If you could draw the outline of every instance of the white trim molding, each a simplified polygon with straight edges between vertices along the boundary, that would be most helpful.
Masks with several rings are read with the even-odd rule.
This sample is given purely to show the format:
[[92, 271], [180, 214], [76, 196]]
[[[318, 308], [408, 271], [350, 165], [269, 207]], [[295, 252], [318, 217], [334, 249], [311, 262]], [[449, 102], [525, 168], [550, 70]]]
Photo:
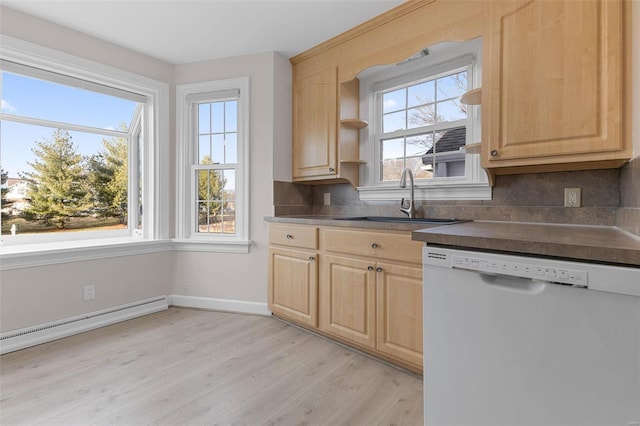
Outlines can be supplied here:
[[0, 246], [0, 271], [74, 262], [93, 260], [171, 251], [172, 247], [170, 240], [144, 240], [133, 237], [119, 238], [92, 240], [79, 240], [62, 243], [41, 243], [29, 245]]
[[271, 312], [266, 303], [243, 301], [239, 300], [202, 297], [179, 295], [168, 295], [169, 306], [173, 306], [193, 308], [218, 311], [247, 314], [270, 316]]
[[[460, 183], [450, 184], [442, 183], [437, 185], [425, 186], [416, 185], [415, 190], [415, 200], [421, 200], [425, 201], [430, 200], [492, 200], [492, 188], [485, 183], [467, 183]], [[395, 186], [376, 186], [358, 187], [359, 199], [365, 201], [394, 201], [409, 197], [409, 189]]]
[[192, 239], [186, 240], [180, 240], [174, 239], [172, 242], [172, 251], [179, 251], [202, 252], [216, 252], [231, 253], [246, 254], [250, 252], [251, 241], [234, 240], [232, 241], [216, 241], [213, 245], [211, 241], [205, 240], [206, 241]]

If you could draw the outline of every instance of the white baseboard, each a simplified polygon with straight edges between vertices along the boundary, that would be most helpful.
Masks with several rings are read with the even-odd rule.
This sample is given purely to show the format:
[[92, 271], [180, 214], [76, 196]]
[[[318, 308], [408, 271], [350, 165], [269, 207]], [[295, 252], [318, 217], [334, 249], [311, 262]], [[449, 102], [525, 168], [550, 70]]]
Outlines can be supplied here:
[[224, 299], [179, 295], [169, 295], [167, 298], [170, 306], [186, 307], [193, 308], [222, 311], [237, 313], [252, 314], [270, 316], [271, 312], [268, 308], [266, 303], [262, 303], [236, 300], [230, 299]]
[[168, 309], [168, 304], [166, 296], [144, 300], [64, 319], [17, 330], [13, 330], [0, 335], [0, 354], [11, 352], [55, 340], [65, 337], [138, 317]]

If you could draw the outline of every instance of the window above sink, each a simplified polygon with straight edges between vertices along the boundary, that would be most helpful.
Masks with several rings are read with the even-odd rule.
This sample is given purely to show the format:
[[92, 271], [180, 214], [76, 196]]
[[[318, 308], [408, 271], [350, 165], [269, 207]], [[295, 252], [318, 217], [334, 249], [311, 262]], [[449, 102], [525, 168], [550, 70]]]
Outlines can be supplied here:
[[481, 72], [482, 39], [478, 38], [465, 42], [443, 42], [423, 50], [422, 56], [393, 65], [375, 67], [360, 74], [361, 114], [370, 124], [360, 132], [360, 154], [369, 164], [361, 169], [359, 196], [361, 200], [396, 200], [402, 197], [403, 191], [399, 186], [400, 173], [406, 167], [411, 168], [416, 178], [416, 200], [468, 199], [483, 200], [491, 199], [491, 190], [485, 173], [480, 167], [479, 155], [465, 153], [464, 145], [480, 142], [480, 106], [463, 105], [459, 100], [466, 91], [480, 86], [482, 77]]

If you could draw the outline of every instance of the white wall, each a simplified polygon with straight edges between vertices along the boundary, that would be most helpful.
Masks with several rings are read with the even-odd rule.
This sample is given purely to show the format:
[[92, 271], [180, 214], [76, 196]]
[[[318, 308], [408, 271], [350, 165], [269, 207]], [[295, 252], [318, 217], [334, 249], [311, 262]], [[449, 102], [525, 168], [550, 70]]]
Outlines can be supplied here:
[[291, 69], [287, 59], [275, 53], [270, 52], [175, 66], [174, 79], [176, 85], [244, 76], [250, 76], [250, 202], [249, 237], [252, 242], [249, 254], [206, 253], [200, 252], [177, 252], [174, 257], [173, 294], [207, 298], [239, 300], [266, 304], [267, 278], [267, 228], [263, 217], [273, 215], [273, 189], [274, 163], [280, 163], [273, 158], [276, 151], [289, 158], [285, 160], [290, 174], [291, 83]]
[[[0, 332], [36, 325], [156, 297], [168, 294], [170, 290], [169, 278], [171, 274], [171, 252], [149, 254], [44, 266], [29, 268], [0, 271]], [[87, 285], [95, 285], [96, 295], [95, 300], [83, 301], [83, 287]]]
[[280, 55], [276, 55], [274, 63], [275, 67], [274, 92], [274, 159], [273, 180], [291, 182], [292, 178], [292, 68], [288, 59]]

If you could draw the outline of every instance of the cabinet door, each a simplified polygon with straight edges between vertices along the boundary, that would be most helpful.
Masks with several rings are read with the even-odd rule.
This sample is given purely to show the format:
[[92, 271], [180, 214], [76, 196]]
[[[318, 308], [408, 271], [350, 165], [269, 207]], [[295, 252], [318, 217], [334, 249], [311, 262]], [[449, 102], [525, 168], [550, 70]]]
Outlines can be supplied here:
[[293, 117], [293, 176], [294, 180], [324, 176], [329, 177], [337, 175], [337, 68], [331, 68], [302, 80], [294, 80]]
[[483, 136], [488, 148], [482, 155], [485, 167], [517, 166], [568, 162], [612, 160], [630, 156], [624, 142], [624, 66], [623, 43], [625, 35], [624, 2], [603, 0], [593, 1], [577, 1], [517, 0], [517, 1], [490, 1], [489, 66], [485, 68], [484, 90], [488, 91], [489, 121]]
[[269, 293], [268, 298], [270, 311], [309, 326], [317, 327], [317, 279], [318, 275], [317, 262], [317, 255], [311, 252], [307, 252], [275, 248], [271, 248], [269, 252], [270, 257], [269, 268]]
[[321, 308], [320, 321], [320, 330], [370, 348], [375, 348], [375, 266], [373, 262], [333, 256], [325, 256], [321, 259], [323, 278], [320, 293], [320, 304]]
[[422, 268], [401, 266], [390, 263], [377, 263], [377, 350], [393, 357], [398, 358], [418, 366], [422, 366], [423, 356], [423, 346], [422, 287]]

